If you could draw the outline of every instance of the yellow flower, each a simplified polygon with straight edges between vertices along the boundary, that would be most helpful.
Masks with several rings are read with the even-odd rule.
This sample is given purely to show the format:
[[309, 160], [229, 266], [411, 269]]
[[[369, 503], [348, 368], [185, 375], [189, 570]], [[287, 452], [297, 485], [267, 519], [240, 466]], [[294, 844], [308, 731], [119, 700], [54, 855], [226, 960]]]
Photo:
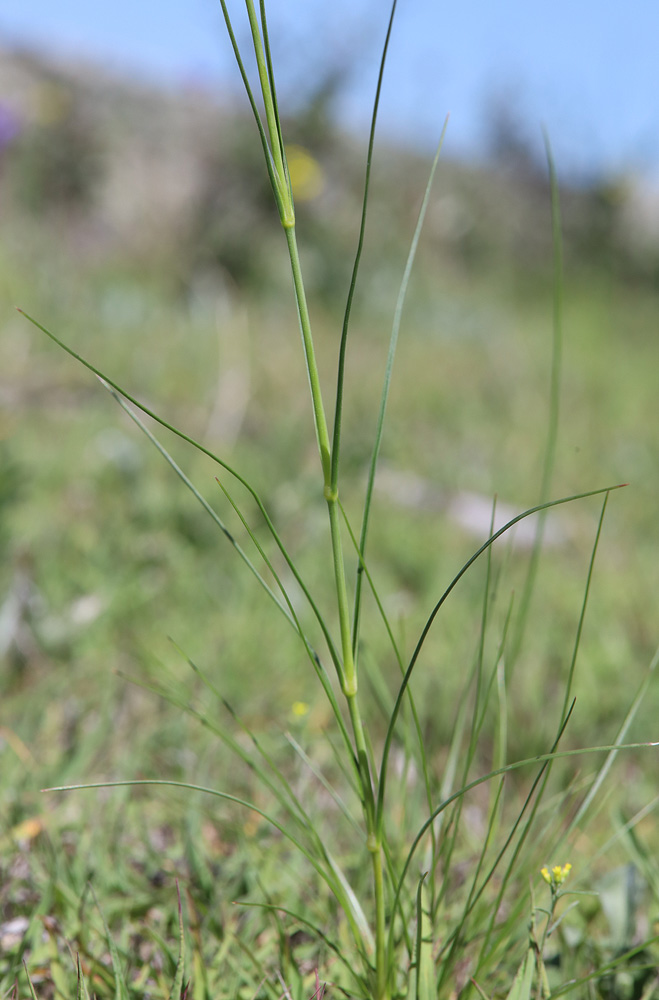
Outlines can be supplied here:
[[543, 879], [554, 889], [558, 888], [565, 880], [571, 871], [572, 865], [568, 862], [562, 866], [558, 865], [554, 866], [551, 870], [546, 866], [542, 868], [540, 873]]
[[552, 873], [557, 884], [561, 884], [567, 877], [572, 867], [571, 863], [569, 862], [562, 866], [555, 866]]
[[309, 706], [307, 703], [300, 701], [295, 701], [292, 706], [292, 710], [293, 714], [297, 717], [302, 717], [306, 715], [309, 711]]

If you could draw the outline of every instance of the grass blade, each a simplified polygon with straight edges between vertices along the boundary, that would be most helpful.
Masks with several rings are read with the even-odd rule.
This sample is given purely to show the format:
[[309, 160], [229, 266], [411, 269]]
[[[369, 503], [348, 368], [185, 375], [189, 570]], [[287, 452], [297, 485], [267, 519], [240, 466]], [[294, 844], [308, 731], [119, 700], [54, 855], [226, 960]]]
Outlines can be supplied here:
[[[622, 745], [630, 726], [646, 697], [650, 685], [654, 678], [654, 672], [659, 664], [659, 648], [657, 648], [635, 697], [617, 734], [614, 745], [596, 776], [587, 795], [567, 828], [557, 847], [579, 826], [590, 807], [597, 797], [598, 793], [618, 754], [617, 746]], [[607, 850], [618, 837], [617, 833], [594, 857], [598, 857]], [[658, 800], [654, 801], [649, 808], [655, 808]]]
[[[58, 792], [126, 787], [147, 787], [151, 786], [177, 788], [203, 793], [241, 806], [257, 814], [289, 841], [312, 866], [336, 897], [348, 920], [358, 945], [365, 946], [371, 952], [373, 942], [370, 928], [357, 898], [342, 870], [333, 857], [327, 851], [324, 859], [328, 866], [323, 865], [316, 855], [273, 816], [254, 803], [220, 790], [187, 782], [165, 779], [126, 779], [128, 780], [83, 783], [45, 788], [43, 792]], [[116, 1000], [128, 1000], [122, 996]]]
[[432, 1000], [436, 994], [433, 985], [432, 942], [428, 937], [427, 920], [423, 902], [423, 896], [424, 884], [428, 873], [424, 873], [418, 883], [416, 898], [416, 930], [414, 968], [414, 994], [415, 1000]]
[[535, 956], [532, 948], [529, 948], [526, 955], [517, 972], [510, 990], [507, 996], [507, 1000], [529, 1000], [531, 994], [535, 964]]
[[[495, 902], [490, 907], [490, 914], [474, 975], [478, 976], [483, 966], [484, 956], [488, 948], [503, 897], [522, 846], [530, 830], [546, 784], [546, 777], [551, 763], [550, 759], [544, 761], [532, 783], [519, 812], [511, 828], [479, 888], [475, 888], [478, 875], [475, 875], [466, 905], [454, 931], [447, 960], [443, 964], [441, 984], [452, 969], [454, 956], [463, 937], [468, 918], [487, 887], [513, 841], [524, 816], [531, 803], [535, 799], [531, 814], [516, 844], [511, 858], [499, 885]], [[552, 747], [552, 754], [556, 752], [570, 716], [562, 721]], [[539, 785], [541, 790], [536, 794]]]
[[31, 1000], [38, 1000], [34, 988], [31, 978], [26, 965], [25, 961], [23, 961], [23, 965], [25, 972], [27, 980], [30, 993]]
[[[285, 607], [229, 530], [227, 526], [208, 502], [200, 493], [167, 450], [114, 388], [101, 378], [101, 383], [124, 411], [160, 453], [195, 498], [216, 524], [261, 586], [266, 592], [296, 631], [300, 632], [299, 623], [295, 621], [289, 609]], [[290, 602], [283, 586], [275, 574], [274, 575], [290, 608]]]
[[267, 168], [273, 190], [277, 194], [277, 183], [276, 170], [272, 153], [255, 99], [240, 52], [226, 4], [226, 0], [220, 0], [222, 10], [228, 34], [250, 106], [257, 126]]
[[566, 716], [571, 695], [576, 663], [578, 655], [593, 575], [595, 559], [599, 544], [604, 518], [609, 497], [608, 492], [604, 498], [597, 529], [595, 540], [592, 548], [584, 594], [568, 675], [562, 711], [562, 719]]
[[[560, 415], [560, 400], [562, 369], [563, 335], [563, 249], [559, 186], [549, 136], [545, 130], [544, 138], [550, 185], [553, 261], [552, 349], [548, 417], [539, 502], [545, 502], [550, 494], [555, 463]], [[510, 657], [511, 672], [515, 665], [523, 642], [541, 554], [547, 511], [542, 511], [538, 519], [536, 534], [520, 602], [519, 622]]]
[[115, 1000], [129, 1000], [129, 992], [119, 955], [117, 948], [108, 926], [101, 908], [93, 886], [90, 882], [89, 887], [104, 927], [108, 949], [110, 953], [115, 982]]
[[183, 983], [185, 956], [185, 940], [181, 898], [179, 884], [177, 879], [176, 884], [178, 907], [179, 939], [179, 951], [174, 982], [169, 996], [169, 1000], [181, 1000], [181, 995]]
[[[429, 203], [431, 190], [448, 125], [448, 117], [444, 125], [430, 171], [402, 279], [395, 308], [387, 360], [374, 441], [365, 496], [359, 545], [359, 551], [362, 557], [365, 555], [373, 492], [391, 380], [401, 321], [412, 269]], [[353, 652], [356, 657], [360, 629], [362, 582], [362, 566], [361, 561], [357, 569], [354, 606], [353, 627]]]
[[623, 484], [572, 495], [535, 506], [514, 517], [488, 539], [463, 565], [435, 605], [423, 629], [403, 679], [388, 728], [383, 749], [377, 807], [377, 822], [381, 823], [383, 815], [388, 761], [395, 727], [403, 698], [427, 635], [439, 611], [457, 584], [474, 563], [495, 541], [516, 524], [525, 518], [544, 509], [561, 505], [590, 497], [609, 493], [614, 489], [622, 488]]
[[330, 481], [333, 491], [337, 490], [338, 480], [342, 422], [346, 351], [352, 307], [364, 244], [375, 134], [382, 86], [387, 56], [397, 4], [397, 0], [393, 0], [381, 58], [370, 126], [359, 235], [346, 305], [344, 312], [337, 370], [337, 384], [332, 445], [331, 477]]
[[76, 954], [76, 961], [77, 985], [77, 1000], [89, 1000], [89, 994], [81, 966], [79, 954]]
[[343, 815], [356, 833], [361, 833], [361, 828], [344, 800], [300, 745], [290, 733], [286, 733], [285, 737], [295, 752], [333, 800]]
[[173, 425], [146, 406], [120, 385], [98, 369], [20, 307], [17, 311], [71, 357], [113, 389], [122, 397], [160, 425], [223, 468], [245, 488], [256, 504], [273, 539], [305, 597], [324, 635], [334, 663], [339, 672], [340, 660], [324, 618], [275, 527], [261, 498], [255, 488], [234, 468], [209, 449], [186, 433]]
[[[612, 750], [622, 750], [647, 749], [659, 746], [659, 742], [648, 741], [641, 743], [613, 744], [582, 748], [574, 750], [554, 751], [517, 761], [495, 769], [473, 780], [444, 799], [434, 810], [418, 831], [412, 843], [405, 861], [395, 892], [394, 900], [392, 904], [392, 913], [398, 906], [398, 901], [403, 889], [403, 884], [413, 858], [421, 841], [436, 818], [456, 800], [478, 786], [506, 774], [532, 765], [565, 758], [598, 753], [605, 753]], [[71, 786], [58, 789], [47, 789], [47, 791], [68, 790]], [[391, 934], [393, 934], [393, 921]]]
[[[541, 779], [542, 783], [534, 801], [532, 809], [518, 840], [499, 887], [496, 902], [493, 907], [477, 968], [477, 976], [494, 929], [496, 914], [514, 869], [517, 858], [532, 828], [549, 779], [551, 763], [549, 763], [538, 776], [524, 804], [523, 808], [489, 874], [477, 896], [482, 892], [495, 870], [509, 845], [536, 788]], [[596, 555], [598, 547], [609, 494], [605, 493], [604, 499], [589, 563], [584, 594], [566, 685], [566, 693], [555, 745], [556, 747], [572, 710], [568, 705], [581, 638]]]
[[218, 700], [230, 715], [233, 721], [249, 739], [260, 759], [266, 766], [252, 756], [248, 751], [227, 729], [198, 710], [186, 698], [180, 698], [158, 686], [126, 677], [132, 683], [161, 697], [198, 722], [215, 735], [249, 770], [272, 795], [280, 806], [305, 835], [321, 843], [316, 830], [301, 801], [295, 794], [284, 774], [264, 748], [254, 733], [242, 720], [223, 696], [195, 663], [179, 650], [195, 673], [206, 687]]

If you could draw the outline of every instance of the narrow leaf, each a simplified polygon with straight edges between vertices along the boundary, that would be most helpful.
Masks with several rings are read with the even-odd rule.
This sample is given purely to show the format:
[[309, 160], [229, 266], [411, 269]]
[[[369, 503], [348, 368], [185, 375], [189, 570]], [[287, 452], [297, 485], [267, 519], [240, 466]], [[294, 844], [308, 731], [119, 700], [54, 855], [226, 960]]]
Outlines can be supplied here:
[[530, 1000], [535, 964], [535, 956], [533, 950], [530, 947], [517, 972], [511, 988], [507, 996], [507, 1000]]
[[179, 884], [177, 879], [176, 884], [178, 907], [179, 937], [179, 951], [174, 982], [169, 996], [169, 1000], [181, 1000], [181, 994], [183, 982], [185, 955], [185, 940], [181, 898]]

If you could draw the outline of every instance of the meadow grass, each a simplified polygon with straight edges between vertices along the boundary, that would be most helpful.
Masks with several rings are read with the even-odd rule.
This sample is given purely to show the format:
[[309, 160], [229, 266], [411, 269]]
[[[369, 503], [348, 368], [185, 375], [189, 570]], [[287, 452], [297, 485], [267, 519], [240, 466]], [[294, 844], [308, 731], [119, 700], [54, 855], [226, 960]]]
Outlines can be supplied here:
[[[647, 814], [590, 823], [606, 803], [604, 779], [647, 700], [648, 680], [640, 671], [612, 725], [602, 665], [581, 682], [602, 692], [574, 709], [576, 655], [602, 658], [602, 646], [581, 629], [603, 517], [620, 499], [608, 493], [624, 475], [586, 483], [580, 461], [554, 469], [563, 306], [558, 226], [552, 378], [519, 329], [465, 343], [429, 342], [422, 325], [404, 359], [393, 361], [409, 274], [405, 267], [387, 355], [379, 328], [351, 331], [351, 294], [340, 341], [337, 391], [328, 377], [338, 346], [323, 315], [312, 332], [294, 233], [294, 198], [276, 100], [264, 11], [248, 3], [265, 117], [251, 100], [291, 262], [305, 363], [295, 369], [292, 325], [264, 307], [254, 320], [262, 353], [255, 392], [275, 381], [259, 401], [258, 428], [226, 459], [142, 402], [156, 393], [181, 407], [210, 346], [203, 332], [193, 347], [186, 325], [157, 310], [138, 346], [132, 331], [113, 345], [114, 360], [86, 361], [141, 433], [175, 431], [145, 457], [124, 423], [120, 437], [104, 437], [106, 421], [90, 402], [86, 421], [68, 429], [69, 461], [89, 470], [72, 483], [58, 458], [42, 477], [49, 496], [47, 530], [31, 521], [20, 529], [46, 565], [50, 602], [61, 605], [73, 585], [98, 597], [103, 611], [93, 642], [76, 644], [77, 669], [69, 700], [61, 698], [62, 677], [40, 676], [43, 692], [28, 730], [54, 739], [51, 766], [13, 732], [13, 783], [20, 792], [37, 769], [43, 784], [69, 785], [80, 772], [100, 774], [109, 812], [100, 822], [78, 791], [66, 839], [45, 856], [45, 872], [24, 876], [33, 916], [24, 946], [37, 994], [40, 967], [49, 966], [47, 988], [67, 992], [63, 940], [75, 940], [81, 956], [106, 946], [110, 965], [98, 958], [78, 975], [78, 991], [181, 996], [185, 960], [194, 996], [309, 996], [328, 980], [328, 994], [370, 998], [496, 995], [620, 995], [619, 974], [651, 996], [654, 943], [640, 941], [632, 917], [599, 945], [593, 927], [602, 916], [586, 895], [568, 915], [562, 897], [595, 880], [594, 865], [624, 844], [654, 892], [657, 883], [650, 855], [636, 827]], [[545, 556], [539, 533], [531, 557], [500, 547], [508, 532], [486, 531], [475, 546], [443, 516], [396, 509], [386, 523], [369, 524], [380, 444], [387, 409], [388, 462], [394, 469], [413, 465], [425, 479], [489, 490], [495, 477], [503, 496], [526, 496], [529, 509], [556, 503], [570, 525], [568, 553]], [[179, 950], [176, 907], [164, 917], [135, 874], [172, 881], [178, 868], [186, 881], [188, 912]], [[143, 920], [136, 936], [129, 921], [114, 939], [106, 901], [122, 890]], [[120, 860], [136, 843], [116, 821], [121, 811], [155, 834], [137, 866]], [[196, 519], [156, 469], [161, 457], [211, 517]], [[65, 662], [76, 637], [74, 617], [40, 625]], [[98, 699], [100, 649], [143, 687], [126, 694], [126, 680], [103, 678], [105, 697]], [[176, 709], [162, 726], [141, 725], [156, 692]], [[122, 354], [143, 385], [132, 393], [111, 375]], [[67, 350], [87, 356], [84, 314], [66, 334]], [[62, 367], [66, 393], [87, 392], [88, 381]], [[221, 482], [210, 503], [192, 485], [217, 476]], [[573, 432], [584, 396], [580, 390], [565, 407]], [[158, 342], [163, 321], [174, 337], [166, 365]], [[378, 400], [372, 391], [375, 350], [386, 385]], [[99, 582], [117, 561], [126, 570], [105, 591]], [[43, 922], [62, 896], [63, 927]], [[203, 415], [186, 409], [186, 422], [203, 429]], [[312, 422], [299, 430], [310, 388]], [[23, 836], [28, 844], [47, 833], [43, 824]], [[510, 397], [510, 356], [520, 365]], [[548, 499], [558, 477], [570, 487]], [[242, 900], [240, 912], [225, 905], [229, 897]], [[336, 397], [332, 420], [322, 401]], [[582, 371], [592, 373], [592, 343]], [[91, 877], [100, 907], [85, 886]], [[167, 612], [159, 607], [166, 580]], [[283, 408], [288, 417], [269, 428]]]

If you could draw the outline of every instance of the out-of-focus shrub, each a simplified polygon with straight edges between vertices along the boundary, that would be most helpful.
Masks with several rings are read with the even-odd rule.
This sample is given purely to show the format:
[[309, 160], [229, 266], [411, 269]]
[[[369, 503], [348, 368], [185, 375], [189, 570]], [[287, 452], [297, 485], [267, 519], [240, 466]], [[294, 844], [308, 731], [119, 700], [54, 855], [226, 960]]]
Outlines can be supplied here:
[[84, 208], [90, 206], [101, 168], [100, 150], [91, 125], [77, 104], [74, 93], [61, 85], [44, 83], [41, 87], [36, 112], [31, 120], [27, 121], [8, 151], [9, 185], [19, 204], [32, 211], [42, 212], [51, 208]]

